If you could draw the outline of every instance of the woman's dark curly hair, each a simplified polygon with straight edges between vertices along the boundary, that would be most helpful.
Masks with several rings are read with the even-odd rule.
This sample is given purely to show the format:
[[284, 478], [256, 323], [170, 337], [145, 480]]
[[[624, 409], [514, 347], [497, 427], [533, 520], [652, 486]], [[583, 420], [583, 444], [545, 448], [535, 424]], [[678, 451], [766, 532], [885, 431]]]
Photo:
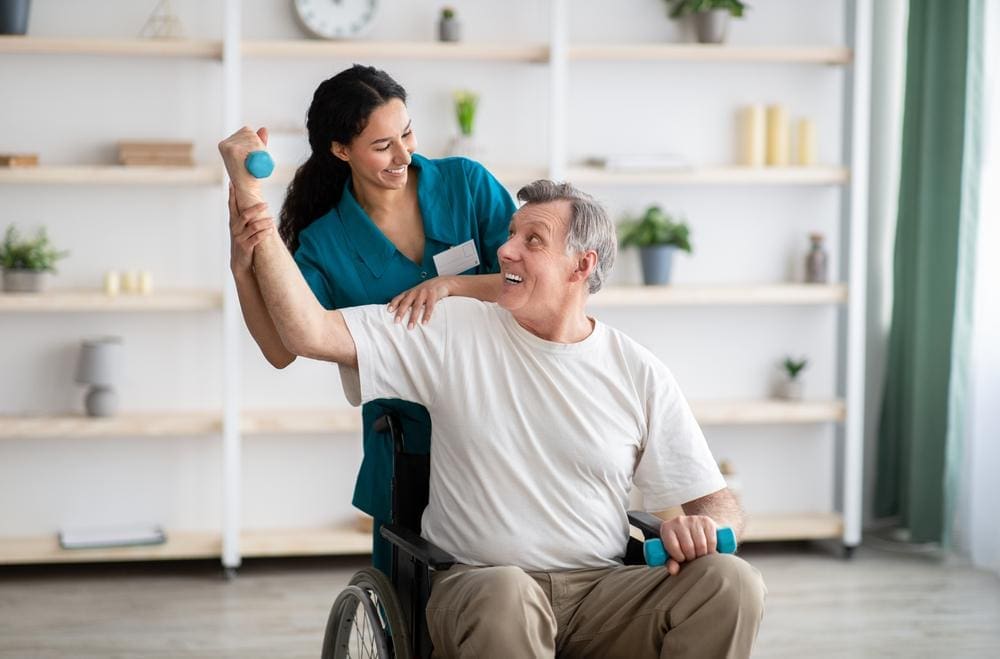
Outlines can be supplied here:
[[406, 102], [406, 91], [384, 71], [371, 67], [356, 64], [320, 84], [314, 94], [307, 116], [307, 128], [311, 154], [307, 161], [298, 168], [288, 188], [280, 214], [279, 234], [290, 251], [294, 253], [298, 247], [300, 232], [339, 203], [344, 185], [350, 175], [350, 166], [330, 152], [332, 143], [348, 144], [364, 130], [373, 111], [394, 98]]

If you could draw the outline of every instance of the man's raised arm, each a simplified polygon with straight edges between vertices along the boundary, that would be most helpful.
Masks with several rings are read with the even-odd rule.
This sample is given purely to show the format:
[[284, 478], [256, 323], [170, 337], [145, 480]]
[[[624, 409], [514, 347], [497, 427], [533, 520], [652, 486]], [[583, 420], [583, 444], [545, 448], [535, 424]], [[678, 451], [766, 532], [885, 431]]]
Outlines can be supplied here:
[[[253, 268], [264, 302], [282, 341], [288, 351], [306, 357], [336, 362], [346, 366], [357, 367], [356, 347], [342, 315], [337, 311], [328, 311], [318, 302], [273, 226], [273, 219], [272, 226], [263, 240], [254, 248]], [[245, 212], [260, 201], [259, 183], [248, 175], [243, 164], [247, 154], [264, 146], [260, 136], [248, 128], [244, 128], [222, 142], [219, 148], [234, 187], [236, 202], [240, 211]]]
[[357, 354], [354, 341], [341, 313], [335, 310], [328, 311], [318, 302], [276, 231], [254, 248], [254, 271], [266, 306], [285, 347], [292, 353], [309, 358], [331, 361], [350, 367], [357, 367]]

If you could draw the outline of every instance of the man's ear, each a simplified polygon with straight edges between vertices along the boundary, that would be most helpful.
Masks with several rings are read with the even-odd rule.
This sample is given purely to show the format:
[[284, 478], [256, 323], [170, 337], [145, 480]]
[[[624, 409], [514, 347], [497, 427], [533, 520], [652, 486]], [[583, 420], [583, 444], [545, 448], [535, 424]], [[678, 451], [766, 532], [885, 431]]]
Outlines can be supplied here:
[[598, 260], [596, 251], [592, 250], [588, 250], [580, 255], [577, 260], [577, 265], [571, 276], [570, 282], [586, 281], [597, 266]]
[[330, 150], [333, 155], [344, 162], [350, 162], [350, 156], [346, 145], [335, 141], [331, 143], [331, 148]]

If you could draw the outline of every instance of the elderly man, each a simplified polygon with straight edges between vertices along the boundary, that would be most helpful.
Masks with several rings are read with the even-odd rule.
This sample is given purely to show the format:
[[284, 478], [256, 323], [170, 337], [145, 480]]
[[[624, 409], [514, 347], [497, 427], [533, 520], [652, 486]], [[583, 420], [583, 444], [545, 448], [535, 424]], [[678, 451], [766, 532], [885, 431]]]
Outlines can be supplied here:
[[[512, 218], [508, 240], [498, 251], [505, 283], [496, 305], [466, 298], [442, 299], [430, 321], [409, 331], [382, 305], [327, 311], [317, 302], [273, 228], [266, 207], [240, 186], [245, 145], [226, 141], [220, 147], [237, 187], [231, 202], [240, 204], [239, 222], [258, 236], [253, 264], [261, 292], [285, 346], [297, 355], [340, 363], [345, 389], [353, 404], [380, 398], [400, 398], [425, 404], [433, 420], [429, 502], [422, 519], [422, 535], [459, 559], [459, 565], [435, 574], [426, 616], [436, 653], [448, 657], [749, 657], [762, 614], [765, 589], [758, 572], [740, 558], [715, 553], [716, 528], [725, 525], [742, 532], [743, 514], [723, 481], [695, 419], [671, 373], [656, 357], [623, 334], [585, 315], [587, 296], [599, 290], [612, 266], [616, 249], [614, 227], [602, 207], [570, 185], [537, 180], [517, 193], [524, 204]], [[642, 489], [648, 509], [661, 512], [680, 505], [684, 513], [663, 522], [660, 535], [672, 559], [665, 570], [621, 565], [627, 536], [626, 505], [632, 484]]]

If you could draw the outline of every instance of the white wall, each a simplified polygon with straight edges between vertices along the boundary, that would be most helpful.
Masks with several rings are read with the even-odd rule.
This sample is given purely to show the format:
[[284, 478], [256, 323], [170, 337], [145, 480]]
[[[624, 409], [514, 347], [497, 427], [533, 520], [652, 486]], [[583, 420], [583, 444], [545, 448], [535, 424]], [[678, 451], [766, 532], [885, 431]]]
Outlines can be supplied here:
[[[700, 164], [728, 164], [733, 158], [735, 109], [741, 104], [782, 102], [793, 117], [808, 116], [817, 124], [821, 162], [840, 163], [844, 71], [824, 66], [582, 62], [570, 64], [568, 147], [572, 159], [603, 153], [679, 153]], [[160, 59], [3, 55], [0, 88], [18, 90], [0, 105], [0, 151], [37, 151], [45, 164], [114, 161], [114, 141], [124, 138], [182, 138], [195, 140], [198, 160], [213, 163], [221, 129], [221, 66], [215, 62]], [[0, 446], [0, 535], [48, 532], [62, 525], [152, 518], [176, 528], [218, 528], [220, 511], [218, 439], [10, 441]], [[30, 227], [46, 224], [56, 244], [73, 250], [56, 283], [63, 287], [96, 286], [107, 267], [152, 269], [159, 287], [218, 287], [226, 267], [222, 198], [218, 189], [37, 186], [3, 186], [0, 190], [0, 218]], [[70, 382], [75, 347], [82, 337], [113, 332], [125, 336], [129, 362], [122, 393], [125, 410], [216, 409], [221, 403], [220, 321], [217, 314], [7, 316], [2, 316], [0, 414], [80, 411], [80, 389]], [[656, 351], [673, 369], [689, 398], [753, 398], [767, 395], [779, 360], [786, 353], [808, 355], [807, 396], [827, 399], [835, 394], [835, 311], [826, 307], [604, 310], [601, 318], [625, 329]], [[686, 216], [692, 225], [695, 254], [675, 264], [676, 282], [741, 283], [785, 281], [800, 273], [809, 231], [826, 232], [836, 277], [840, 196], [835, 188], [787, 187], [592, 187], [617, 217], [655, 203]], [[490, 164], [547, 164], [547, 69], [546, 65], [372, 60], [399, 80], [411, 94], [410, 110], [424, 154], [440, 155], [454, 129], [449, 93], [462, 86], [482, 94], [478, 128]], [[295, 526], [350, 519], [349, 497], [361, 450], [355, 436], [293, 439], [254, 438], [244, 441], [246, 526]], [[833, 427], [706, 428], [713, 450], [741, 469], [748, 506], [756, 511], [829, 509], [832, 505]], [[317, 83], [352, 62], [249, 59], [244, 61], [244, 121], [298, 131]], [[844, 39], [842, 0], [757, 0], [745, 20], [732, 25], [731, 42], [744, 44], [841, 45]], [[338, 378], [330, 366], [301, 362], [280, 373], [268, 367], [248, 337], [243, 343], [244, 401], [247, 407], [342, 406]], [[661, 0], [572, 1], [570, 38], [575, 41], [659, 41], [678, 37]], [[118, 0], [33, 3], [30, 33], [40, 36], [134, 36], [152, 4]], [[548, 34], [548, 2], [537, 0], [486, 3], [467, 0], [456, 5], [468, 40], [545, 42]], [[431, 39], [439, 1], [382, 1], [370, 39]], [[254, 0], [244, 3], [244, 34], [252, 38], [286, 38], [300, 35], [285, 0]], [[175, 0], [174, 5], [192, 36], [217, 38], [222, 27], [219, 4]], [[638, 282], [636, 255], [625, 253], [613, 281]], [[280, 204], [280, 190], [270, 190], [273, 204]]]

